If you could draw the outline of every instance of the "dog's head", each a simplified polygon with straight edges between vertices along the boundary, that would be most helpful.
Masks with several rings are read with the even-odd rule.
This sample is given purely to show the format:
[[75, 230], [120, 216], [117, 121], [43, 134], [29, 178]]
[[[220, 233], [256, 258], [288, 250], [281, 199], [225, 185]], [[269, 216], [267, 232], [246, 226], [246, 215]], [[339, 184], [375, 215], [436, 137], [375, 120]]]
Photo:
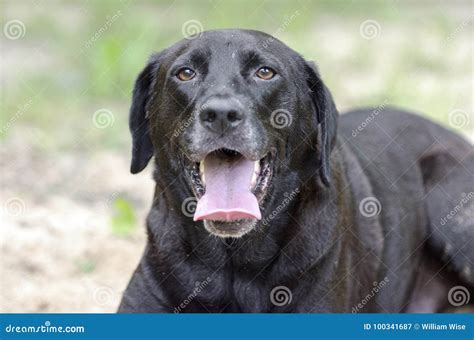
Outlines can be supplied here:
[[194, 220], [203, 220], [207, 231], [222, 237], [239, 237], [255, 228], [259, 220], [274, 210], [291, 190], [297, 190], [300, 185], [314, 185], [315, 177], [318, 184], [330, 185], [330, 173], [329, 156], [336, 136], [337, 112], [330, 94], [322, 82], [314, 65], [273, 37], [257, 31], [237, 30], [207, 31], [198, 36], [182, 40], [171, 47], [153, 56], [136, 81], [130, 115], [130, 127], [133, 139], [131, 173], [137, 173], [144, 169], [151, 158], [155, 155], [158, 176], [162, 182], [162, 188], [168, 184], [177, 207], [190, 196], [198, 200]]

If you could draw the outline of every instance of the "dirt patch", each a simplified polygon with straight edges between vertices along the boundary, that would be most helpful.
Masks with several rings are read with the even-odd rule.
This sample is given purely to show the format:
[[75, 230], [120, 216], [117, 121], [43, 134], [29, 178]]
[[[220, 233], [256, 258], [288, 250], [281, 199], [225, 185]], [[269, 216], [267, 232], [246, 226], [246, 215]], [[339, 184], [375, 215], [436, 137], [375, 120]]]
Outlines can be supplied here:
[[[0, 164], [3, 207], [0, 212], [2, 221], [1, 256], [1, 277], [0, 312], [114, 312], [118, 306], [121, 296], [144, 248], [145, 236], [144, 221], [153, 191], [153, 184], [149, 170], [144, 174], [133, 176], [128, 173], [128, 155], [120, 155], [108, 152], [93, 155], [75, 154], [47, 156], [12, 140], [0, 153]], [[138, 226], [126, 237], [119, 237], [113, 233], [110, 223], [113, 212], [112, 197], [124, 197], [132, 203], [138, 217]]]

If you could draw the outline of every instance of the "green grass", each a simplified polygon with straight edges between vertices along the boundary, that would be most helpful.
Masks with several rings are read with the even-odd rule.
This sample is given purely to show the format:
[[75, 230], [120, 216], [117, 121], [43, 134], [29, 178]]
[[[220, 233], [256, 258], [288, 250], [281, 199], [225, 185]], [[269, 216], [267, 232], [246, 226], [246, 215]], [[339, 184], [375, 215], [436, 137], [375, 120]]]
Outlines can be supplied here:
[[136, 227], [137, 221], [136, 213], [132, 204], [124, 198], [120, 197], [113, 201], [114, 213], [111, 222], [112, 231], [114, 235], [124, 237], [128, 236], [133, 233]]
[[96, 269], [97, 265], [95, 261], [95, 260], [89, 258], [85, 258], [77, 261], [76, 264], [78, 268], [81, 273], [89, 274], [94, 272]]

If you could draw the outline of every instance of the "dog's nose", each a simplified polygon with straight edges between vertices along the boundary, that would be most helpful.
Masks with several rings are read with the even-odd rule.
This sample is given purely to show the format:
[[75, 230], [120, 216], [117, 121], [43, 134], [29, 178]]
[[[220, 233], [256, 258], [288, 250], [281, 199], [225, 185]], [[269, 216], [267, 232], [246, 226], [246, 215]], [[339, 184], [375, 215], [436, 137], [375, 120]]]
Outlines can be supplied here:
[[199, 119], [204, 127], [213, 132], [223, 134], [234, 129], [242, 123], [245, 117], [243, 113], [243, 109], [239, 102], [235, 100], [216, 98], [207, 102], [204, 109], [202, 109], [199, 115]]

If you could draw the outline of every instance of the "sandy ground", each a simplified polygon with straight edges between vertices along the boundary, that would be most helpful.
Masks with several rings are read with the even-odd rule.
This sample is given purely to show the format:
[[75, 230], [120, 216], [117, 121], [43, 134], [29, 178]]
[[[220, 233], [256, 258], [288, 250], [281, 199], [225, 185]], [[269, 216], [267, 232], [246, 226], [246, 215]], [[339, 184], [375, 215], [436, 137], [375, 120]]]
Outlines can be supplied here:
[[[22, 145], [19, 140], [12, 140], [0, 153], [0, 166], [3, 207], [0, 211], [2, 224], [0, 312], [115, 312], [123, 291], [139, 259], [144, 246], [145, 236], [144, 221], [154, 188], [149, 171], [134, 177], [128, 173], [128, 156], [110, 153], [90, 155], [67, 154], [48, 156]], [[131, 201], [136, 209], [139, 224], [129, 237], [120, 237], [113, 234], [110, 225], [110, 219], [113, 212], [111, 201], [119, 195]]]

